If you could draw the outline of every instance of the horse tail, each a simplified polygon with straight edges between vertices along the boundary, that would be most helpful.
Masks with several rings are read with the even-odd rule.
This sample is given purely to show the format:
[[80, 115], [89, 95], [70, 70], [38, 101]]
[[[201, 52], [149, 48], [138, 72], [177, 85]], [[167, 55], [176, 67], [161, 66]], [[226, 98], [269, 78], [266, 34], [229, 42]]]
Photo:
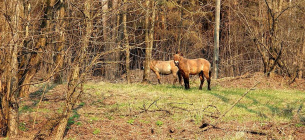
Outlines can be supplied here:
[[209, 65], [210, 63], [209, 68], [209, 78], [211, 78], [212, 70], [212, 66], [210, 62]]

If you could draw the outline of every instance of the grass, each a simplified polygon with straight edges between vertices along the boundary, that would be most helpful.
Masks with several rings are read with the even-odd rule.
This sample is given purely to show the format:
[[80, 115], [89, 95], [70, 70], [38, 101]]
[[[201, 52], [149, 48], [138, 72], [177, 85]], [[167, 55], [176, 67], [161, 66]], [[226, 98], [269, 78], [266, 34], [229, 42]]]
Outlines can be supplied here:
[[26, 127], [26, 123], [22, 122], [20, 123], [19, 124], [19, 130], [23, 131], [27, 131], [29, 129]]
[[30, 112], [28, 113], [33, 112], [33, 109], [31, 107], [31, 106], [26, 105], [24, 106], [23, 106], [19, 108], [19, 112], [21, 113]]
[[96, 135], [100, 133], [100, 129], [98, 128], [96, 128], [93, 132], [94, 135]]
[[[184, 135], [184, 130], [193, 130], [194, 132], [190, 138], [202, 138], [200, 133], [194, 133], [206, 122], [213, 124], [216, 120], [215, 117], [219, 116], [227, 111], [248, 89], [228, 88], [213, 86], [211, 91], [208, 91], [205, 86], [200, 91], [198, 88], [198, 83], [192, 84], [190, 90], [186, 90], [180, 86], [175, 86], [167, 84], [157, 85], [129, 84], [116, 84], [100, 82], [98, 83], [86, 83], [84, 86], [85, 93], [75, 106], [68, 121], [68, 128], [69, 132], [85, 129], [89, 126], [91, 135], [104, 135], [110, 133], [104, 131], [123, 127], [116, 134], [126, 128], [131, 131], [127, 133], [143, 133], [149, 135], [165, 135], [165, 137], [158, 137], [161, 139], [166, 138], [167, 134], [163, 133], [172, 133], [178, 136], [172, 138], [179, 138], [178, 134]], [[305, 95], [303, 91], [293, 90], [284, 90], [256, 89], [250, 91], [233, 109], [228, 112], [221, 122], [227, 124], [252, 124], [266, 126], [271, 122], [278, 124], [282, 123], [293, 124], [296, 128], [305, 127], [305, 112], [303, 108], [305, 100]], [[52, 116], [55, 113], [60, 114], [65, 104], [64, 100], [55, 103], [51, 100], [42, 102], [38, 111], [36, 105], [37, 99], [31, 99], [31, 101], [20, 105], [19, 110], [22, 115], [28, 115], [31, 113], [37, 113], [38, 120], [44, 117]], [[218, 138], [231, 139], [244, 139], [248, 133], [242, 132], [233, 132]], [[30, 126], [33, 123], [26, 119], [21, 122], [18, 128], [22, 131], [31, 131]], [[148, 129], [150, 131], [145, 133], [141, 131]], [[52, 93], [46, 92], [46, 95], [52, 95]], [[49, 105], [55, 105], [50, 108]]]
[[157, 121], [156, 122], [157, 127], [158, 126], [162, 126], [163, 124], [163, 122], [159, 120]]
[[[198, 124], [208, 112], [201, 111], [208, 106], [211, 105], [215, 106], [214, 111], [218, 110], [221, 114], [230, 108], [232, 104], [242, 96], [248, 89], [231, 89], [220, 87], [213, 87], [211, 91], [204, 89], [199, 91], [197, 87], [191, 85], [191, 90], [184, 90], [183, 87], [163, 84], [163, 85], [121, 84], [115, 84], [100, 82], [102, 83], [89, 83], [85, 85], [85, 89], [92, 92], [92, 94], [104, 99], [115, 98], [116, 104], [105, 106], [112, 114], [119, 114], [133, 112], [139, 112], [145, 110], [165, 110], [178, 112], [178, 114], [173, 113], [171, 118], [177, 121], [185, 119], [193, 119]], [[255, 89], [257, 90], [252, 90], [222, 119], [225, 121], [234, 121], [241, 122], [257, 121], [264, 122], [268, 121], [283, 122], [291, 121], [295, 113], [305, 101], [305, 96], [302, 91], [292, 90], [275, 90]], [[164, 114], [163, 112], [158, 115]]]
[[126, 122], [129, 124], [133, 124], [135, 120], [134, 119], [130, 119]]

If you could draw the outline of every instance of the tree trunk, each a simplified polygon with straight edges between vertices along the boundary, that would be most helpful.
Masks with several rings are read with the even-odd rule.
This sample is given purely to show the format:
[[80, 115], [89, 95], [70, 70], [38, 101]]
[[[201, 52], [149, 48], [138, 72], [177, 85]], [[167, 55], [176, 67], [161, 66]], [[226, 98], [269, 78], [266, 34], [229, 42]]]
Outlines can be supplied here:
[[[91, 13], [90, 12], [91, 8], [92, 0], [86, 0], [84, 6], [84, 12], [85, 16], [84, 18], [85, 28], [85, 32], [82, 36], [82, 48], [81, 48], [83, 52], [88, 52], [87, 51], [87, 47], [88, 48], [93, 28], [92, 17]], [[85, 59], [85, 56], [80, 56], [82, 57], [81, 61], [81, 65], [85, 66], [88, 65], [87, 59]], [[82, 55], [86, 55], [83, 53], [82, 53]]]
[[[29, 36], [29, 32], [30, 16], [30, 5], [29, 1], [23, 3], [23, 7], [24, 11], [21, 17], [22, 19], [26, 19], [25, 24], [25, 29], [24, 27], [25, 32], [24, 35], [23, 48], [22, 48], [20, 53], [18, 57], [19, 68], [18, 77], [19, 81], [19, 85], [22, 84], [24, 79], [23, 74], [25, 73], [29, 62], [28, 61], [29, 56], [28, 54], [27, 56], [29, 47], [28, 43], [30, 42]], [[19, 89], [19, 93], [21, 93], [24, 91]]]
[[[85, 49], [82, 51], [86, 52], [87, 51], [86, 49], [88, 48], [92, 32], [93, 29], [92, 16], [90, 12], [91, 8], [92, 0], [86, 0], [84, 7], [85, 7], [84, 10], [85, 18], [84, 16], [85, 27], [86, 25], [85, 31], [85, 35], [84, 33], [82, 37], [83, 43], [83, 48], [81, 49]], [[87, 65], [86, 63], [88, 62], [84, 61], [85, 65]]]
[[15, 34], [16, 34], [13, 38], [14, 47], [12, 51], [11, 56], [12, 61], [10, 63], [10, 70], [11, 74], [9, 78], [10, 80], [6, 83], [10, 84], [7, 94], [9, 95], [9, 118], [8, 122], [9, 130], [9, 136], [17, 136], [18, 134], [19, 127], [18, 126], [19, 122], [18, 103], [18, 97], [17, 99], [18, 93], [18, 81], [19, 83], [18, 76], [18, 60], [17, 60], [19, 48], [19, 40], [21, 36], [19, 35], [21, 30], [22, 30], [21, 23], [19, 20], [21, 13], [21, 11], [20, 10], [24, 7], [21, 7], [20, 1], [16, 0], [15, 0], [16, 6], [16, 13], [13, 19], [14, 20], [15, 30]]
[[130, 74], [130, 52], [129, 39], [129, 35], [127, 29], [127, 14], [126, 14], [128, 9], [126, 8], [128, 8], [126, 2], [127, 4], [127, 0], [124, 0], [124, 11], [125, 11], [123, 15], [123, 19], [124, 33], [125, 44], [126, 52], [125, 50], [126, 56], [126, 64], [127, 82], [129, 84], [131, 83]]
[[[76, 63], [71, 74], [70, 79], [68, 83], [68, 89], [66, 97], [66, 106], [64, 107], [61, 119], [59, 122], [57, 131], [54, 139], [58, 140], [63, 139], [64, 133], [65, 132], [68, 121], [69, 118], [73, 108], [80, 94], [80, 92], [76, 90], [80, 82], [80, 77], [79, 73], [80, 71], [79, 62], [76, 62]], [[84, 54], [80, 53], [78, 57], [79, 57]], [[82, 59], [78, 59], [79, 61]]]
[[1, 68], [0, 70], [0, 102], [1, 100], [0, 105], [0, 138], [1, 136], [5, 136], [7, 135], [8, 125], [7, 118], [9, 117], [5, 116], [8, 114], [8, 102], [6, 98], [6, 96], [4, 96], [7, 92], [6, 93], [7, 88], [6, 87], [6, 83], [1, 81], [1, 80], [3, 76], [3, 72], [4, 72]]
[[[112, 20], [108, 20], [108, 0], [102, 0], [102, 13], [103, 35], [105, 50], [106, 51], [110, 51], [115, 48], [111, 48], [112, 46], [111, 44], [110, 46], [110, 41], [108, 40], [112, 39], [107, 36], [111, 35], [109, 33], [108, 27], [109, 29], [111, 24], [108, 25], [108, 22]], [[111, 80], [113, 80], [115, 75], [114, 72], [115, 72], [112, 66], [113, 66], [114, 62], [114, 53], [110, 53], [105, 56], [106, 65], [105, 66], [105, 75], [106, 79]]]
[[60, 0], [59, 4], [58, 2], [59, 8], [59, 13], [57, 21], [58, 23], [56, 26], [57, 33], [58, 31], [60, 35], [59, 40], [59, 44], [60, 45], [56, 46], [56, 52], [58, 52], [56, 55], [55, 64], [55, 68], [54, 83], [57, 84], [61, 84], [63, 81], [63, 73], [59, 70], [63, 67], [63, 63], [64, 59], [63, 56], [65, 44], [65, 19], [64, 21], [65, 13], [65, 0]]
[[24, 76], [24, 80], [23, 80], [21, 89], [19, 94], [21, 98], [22, 97], [28, 97], [30, 84], [31, 80], [35, 74], [36, 73], [41, 61], [40, 59], [41, 59], [39, 55], [40, 55], [40, 52], [42, 52], [42, 48], [45, 48], [46, 40], [45, 36], [43, 35], [41, 35], [41, 37], [37, 43], [35, 47], [35, 51], [33, 52], [32, 53], [30, 58], [29, 63], [27, 67], [28, 68], [25, 72], [23, 76]]
[[214, 39], [214, 53], [213, 66], [214, 64], [213, 71], [213, 75], [214, 79], [217, 79], [218, 77], [218, 69], [219, 53], [219, 36], [220, 20], [220, 16], [221, 0], [216, 0], [216, 5], [215, 22]]
[[[4, 48], [3, 52], [2, 52], [0, 57], [1, 57], [0, 61], [2, 65], [0, 65], [0, 78], [1, 85], [0, 90], [0, 110], [1, 108], [0, 115], [0, 137], [5, 137], [7, 136], [8, 128], [8, 123], [9, 105], [9, 96], [7, 90], [7, 80], [9, 69], [9, 62], [11, 61], [8, 56], [9, 56], [10, 52], [9, 48]], [[9, 25], [4, 24], [6, 25], [5, 26], [1, 26], [1, 31], [5, 32], [9, 32]], [[5, 7], [7, 6], [7, 4], [3, 2], [3, 5], [0, 6]], [[1, 40], [5, 40], [5, 36], [1, 36]], [[2, 80], [3, 78], [3, 81], [1, 81]]]
[[[119, 13], [118, 8], [118, 0], [113, 0], [112, 3], [113, 14], [112, 21], [112, 44], [115, 44], [110, 48], [117, 48], [119, 47], [117, 38], [118, 36], [118, 26], [119, 28], [118, 22], [120, 21], [116, 20], [119, 18], [118, 13]], [[119, 74], [119, 65], [118, 61], [120, 60], [120, 51], [118, 51], [113, 54], [114, 56], [113, 60], [115, 61], [112, 65], [111, 67], [113, 68], [113, 78], [117, 78]]]
[[[154, 1], [152, 2], [149, 0], [147, 2], [146, 0], [147, 12], [145, 18], [145, 26], [146, 30], [145, 35], [145, 40], [146, 44], [145, 55], [144, 70], [143, 79], [142, 83], [147, 83], [150, 75], [150, 69], [149, 64], [151, 60], [152, 54], [153, 43], [154, 37], [153, 38], [154, 33], [155, 11], [155, 5]], [[152, 22], [151, 20], [151, 24], [149, 27], [149, 19], [151, 16]], [[150, 14], [152, 11], [152, 15]]]
[[[28, 64], [26, 67], [27, 68], [24, 72], [21, 77], [23, 77], [22, 81], [20, 83], [21, 87], [19, 95], [21, 97], [28, 97], [30, 84], [31, 80], [37, 71], [39, 66], [40, 66], [41, 59], [40, 54], [41, 56], [42, 49], [45, 49], [46, 43], [46, 36], [43, 34], [41, 34], [39, 39], [34, 48], [34, 51], [31, 52]], [[51, 4], [55, 3], [54, 2], [54, 0], [52, 0], [46, 2], [47, 6], [44, 11], [45, 15], [44, 15], [45, 17], [41, 24], [40, 28], [41, 32], [45, 32], [48, 25], [48, 16], [52, 7]]]
[[273, 74], [276, 67], [277, 66], [281, 67], [282, 69], [286, 69], [285, 67], [285, 63], [281, 60], [281, 56], [283, 47], [282, 43], [276, 38], [279, 38], [278, 20], [277, 16], [281, 16], [277, 14], [281, 13], [283, 0], [278, 0], [280, 1], [272, 1], [270, 5], [266, 0], [265, 3], [268, 9], [267, 11], [268, 19], [268, 23], [266, 35], [266, 40], [265, 42], [261, 41], [256, 38], [254, 41], [256, 44], [258, 50], [261, 55], [263, 61], [264, 67], [264, 73], [268, 76], [272, 75]]
[[3, 124], [0, 125], [1, 132], [3, 136], [12, 137], [17, 136], [18, 134], [18, 124], [19, 120], [18, 105], [18, 83], [18, 63], [17, 58], [19, 49], [21, 33], [19, 32], [22, 30], [21, 21], [19, 21], [21, 12], [20, 10], [22, 9], [20, 2], [18, 0], [14, 0], [8, 4], [9, 8], [14, 10], [12, 16], [11, 14], [12, 19], [11, 23], [9, 23], [11, 28], [11, 32], [12, 38], [9, 44], [13, 44], [11, 48], [10, 46], [6, 51], [6, 60], [4, 65], [6, 66], [5, 69], [4, 73], [3, 78], [5, 81], [5, 89], [1, 90], [1, 96], [0, 94], [1, 103], [0, 107], [1, 111], [1, 113]]
[[[85, 14], [84, 21], [86, 27], [85, 28], [86, 32], [82, 35], [82, 41], [83, 39], [82, 45], [78, 52], [79, 53], [73, 54], [76, 55], [74, 58], [75, 58], [71, 65], [72, 67], [70, 73], [71, 71], [68, 81], [68, 90], [66, 96], [66, 101], [65, 106], [63, 110], [63, 113], [58, 116], [53, 116], [48, 122], [43, 129], [36, 134], [35, 135], [35, 139], [39, 139], [43, 138], [44, 135], [49, 136], [51, 131], [49, 130], [51, 130], [57, 126], [56, 135], [55, 133], [54, 139], [63, 139], [65, 133], [69, 118], [73, 109], [82, 91], [78, 90], [79, 89], [83, 89], [78, 86], [82, 86], [82, 82], [84, 82], [84, 77], [85, 73], [81, 73], [80, 71], [84, 72], [91, 68], [87, 67], [84, 67], [85, 64], [87, 66], [83, 61], [84, 61], [91, 36], [93, 26], [92, 25], [92, 17], [90, 13], [91, 8], [92, 0], [86, 0], [85, 4], [84, 5], [85, 8], [84, 13]], [[89, 62], [92, 64], [88, 64], [88, 66], [90, 66], [95, 62]], [[81, 67], [85, 68], [84, 70], [80, 70]]]
[[[18, 70], [17, 56], [18, 50], [18, 44], [15, 44], [11, 54], [11, 60], [9, 69], [9, 73], [7, 83], [7, 95], [6, 99], [7, 99], [9, 104], [7, 106], [9, 107], [8, 114], [8, 135], [9, 137], [18, 135], [18, 128], [19, 116], [18, 109], [17, 92], [16, 94], [18, 87], [18, 76], [17, 78]], [[16, 19], [17, 17], [19, 18], [18, 14], [16, 14]], [[18, 35], [17, 34], [16, 39], [18, 39]]]
[[303, 78], [304, 67], [305, 55], [304, 57], [305, 53], [305, 31], [304, 33], [303, 42], [302, 49], [300, 53], [300, 56], [299, 60], [300, 58], [299, 69], [300, 70], [298, 74], [298, 75], [300, 79]]

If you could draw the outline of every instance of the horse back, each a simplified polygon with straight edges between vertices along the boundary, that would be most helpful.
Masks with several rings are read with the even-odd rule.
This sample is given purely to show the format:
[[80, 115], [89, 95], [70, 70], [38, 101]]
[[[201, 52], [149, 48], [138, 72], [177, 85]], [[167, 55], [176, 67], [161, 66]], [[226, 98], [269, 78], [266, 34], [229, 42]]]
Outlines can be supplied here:
[[194, 75], [200, 73], [202, 71], [206, 72], [210, 71], [210, 65], [209, 61], [206, 61], [208, 60], [201, 58], [197, 58], [199, 59], [188, 59], [187, 63], [188, 65], [188, 67], [190, 74]]
[[171, 61], [158, 61], [154, 60], [154, 62], [150, 64], [152, 65], [150, 66], [152, 70], [158, 71], [160, 74], [171, 74], [172, 72], [172, 66], [174, 65], [173, 61], [171, 65]]

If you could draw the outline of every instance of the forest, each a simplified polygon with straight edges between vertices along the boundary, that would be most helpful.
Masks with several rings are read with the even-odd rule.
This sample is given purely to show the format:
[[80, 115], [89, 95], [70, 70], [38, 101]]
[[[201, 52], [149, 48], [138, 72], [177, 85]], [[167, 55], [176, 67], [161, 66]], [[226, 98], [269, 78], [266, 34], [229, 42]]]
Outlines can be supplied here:
[[[199, 58], [204, 58], [210, 62], [213, 68], [217, 65], [217, 76], [212, 77], [214, 81], [218, 79], [239, 77], [246, 74], [261, 72], [266, 77], [278, 76], [285, 77], [287, 86], [299, 79], [305, 79], [305, 0], [224, 0], [220, 2], [219, 55], [215, 53], [215, 24], [216, 0], [0, 0], [0, 32], [1, 36], [0, 47], [0, 137], [14, 137], [19, 135], [20, 123], [19, 119], [22, 100], [31, 98], [32, 88], [36, 86], [44, 84], [65, 85], [64, 107], [60, 113], [54, 114], [44, 128], [34, 133], [34, 139], [38, 139], [44, 135], [49, 135], [54, 128], [54, 139], [62, 139], [69, 124], [69, 119], [78, 103], [81, 96], [85, 95], [84, 86], [91, 79], [97, 79], [104, 82], [125, 84], [140, 83], [148, 83], [153, 78], [150, 74], [149, 64], [150, 60], [173, 60], [173, 56], [178, 51], [183, 53], [184, 57], [192, 59]], [[218, 60], [214, 61], [215, 54]]]

